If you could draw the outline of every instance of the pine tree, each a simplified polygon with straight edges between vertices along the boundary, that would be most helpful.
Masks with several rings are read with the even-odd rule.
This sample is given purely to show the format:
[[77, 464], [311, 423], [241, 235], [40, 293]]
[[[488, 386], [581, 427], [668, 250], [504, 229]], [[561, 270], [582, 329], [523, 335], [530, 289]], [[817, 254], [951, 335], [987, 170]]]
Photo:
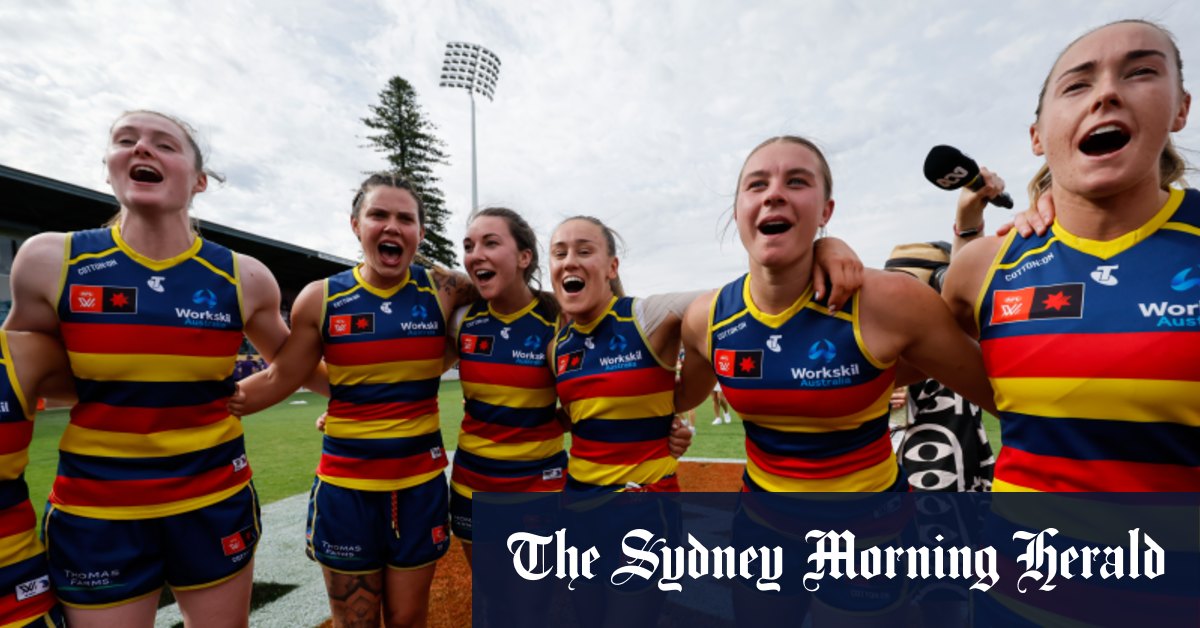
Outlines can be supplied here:
[[379, 104], [370, 106], [372, 116], [361, 120], [377, 134], [367, 136], [378, 152], [384, 153], [392, 169], [401, 173], [417, 187], [424, 207], [426, 235], [417, 252], [451, 269], [457, 264], [453, 245], [446, 236], [446, 222], [449, 215], [433, 166], [447, 163], [447, 155], [443, 150], [445, 143], [433, 134], [437, 127], [425, 117], [410, 82], [396, 75], [379, 94]]

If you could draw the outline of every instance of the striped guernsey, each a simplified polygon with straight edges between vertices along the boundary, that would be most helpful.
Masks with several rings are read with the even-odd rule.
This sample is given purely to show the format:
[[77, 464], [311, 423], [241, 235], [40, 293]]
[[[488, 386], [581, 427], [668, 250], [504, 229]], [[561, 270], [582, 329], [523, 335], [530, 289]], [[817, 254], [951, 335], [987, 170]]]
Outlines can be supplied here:
[[884, 491], [894, 488], [900, 471], [888, 438], [889, 399], [894, 385], [894, 365], [879, 363], [863, 346], [859, 318], [859, 294], [855, 295], [845, 309], [832, 315], [825, 306], [813, 301], [811, 285], [795, 303], [779, 314], [766, 314], [753, 305], [748, 274], [723, 287], [712, 305], [709, 327], [710, 359], [727, 400], [745, 421], [747, 460], [747, 489], [780, 492]]
[[172, 515], [211, 505], [241, 490], [250, 480], [240, 420], [227, 412], [226, 403], [233, 390], [232, 372], [242, 339], [243, 317], [236, 259], [232, 251], [197, 237], [189, 250], [167, 260], [151, 260], [130, 249], [116, 227], [69, 234], [57, 311], [79, 398], [60, 443], [60, 461], [50, 500], [59, 509], [75, 515], [111, 519], [137, 519]]
[[528, 306], [509, 315], [498, 314], [483, 300], [473, 304], [464, 317], [457, 337], [465, 409], [450, 487], [462, 496], [471, 497], [474, 491], [511, 492], [549, 491], [561, 490], [565, 480], [566, 455], [563, 448], [563, 428], [555, 418], [556, 398], [554, 374], [549, 367], [548, 351], [555, 332], [555, 319], [536, 297]]
[[1113, 241], [1088, 241], [1053, 225], [1044, 236], [1006, 239], [985, 279], [976, 307], [983, 354], [1001, 418], [1003, 445], [995, 466], [994, 490], [1073, 491], [1200, 491], [1200, 297], [1200, 193], [1172, 189], [1168, 202], [1146, 225]]
[[556, 341], [554, 360], [557, 394], [568, 411], [573, 424], [567, 490], [613, 491], [639, 487], [651, 490], [678, 490], [674, 475], [678, 462], [669, 454], [668, 439], [673, 419], [674, 368], [659, 362], [633, 315], [634, 298], [614, 298], [603, 315], [588, 324], [573, 323], [561, 330]]
[[331, 390], [321, 459], [316, 473], [322, 481], [346, 488], [374, 491], [393, 491], [421, 484], [442, 473], [447, 463], [440, 431], [437, 395], [446, 343], [446, 321], [438, 301], [435, 284], [424, 267], [412, 265], [399, 285], [384, 291], [367, 284], [356, 267], [326, 279], [322, 334]]

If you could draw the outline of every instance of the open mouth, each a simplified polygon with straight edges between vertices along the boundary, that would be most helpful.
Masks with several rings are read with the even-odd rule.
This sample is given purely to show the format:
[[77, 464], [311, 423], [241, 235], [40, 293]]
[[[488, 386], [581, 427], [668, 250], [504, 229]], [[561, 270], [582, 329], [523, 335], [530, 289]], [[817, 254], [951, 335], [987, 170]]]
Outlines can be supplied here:
[[390, 263], [398, 263], [403, 255], [403, 247], [390, 242], [381, 242], [378, 246], [378, 250], [383, 261]]
[[1080, 144], [1079, 148], [1085, 154], [1091, 156], [1099, 156], [1115, 152], [1121, 149], [1130, 141], [1131, 137], [1127, 131], [1114, 124], [1109, 124], [1100, 127], [1091, 132]]
[[576, 276], [569, 276], [563, 279], [562, 284], [564, 291], [570, 294], [574, 294], [583, 290], [586, 284], [584, 280]]
[[494, 271], [481, 269], [476, 271], [474, 275], [477, 280], [483, 282], [492, 279], [496, 274]]
[[148, 166], [136, 166], [130, 170], [130, 178], [136, 182], [147, 183], [158, 183], [163, 181], [163, 175], [156, 170]]
[[761, 234], [768, 235], [775, 235], [783, 233], [789, 230], [792, 226], [791, 224], [785, 221], [769, 221], [758, 225], [758, 230]]

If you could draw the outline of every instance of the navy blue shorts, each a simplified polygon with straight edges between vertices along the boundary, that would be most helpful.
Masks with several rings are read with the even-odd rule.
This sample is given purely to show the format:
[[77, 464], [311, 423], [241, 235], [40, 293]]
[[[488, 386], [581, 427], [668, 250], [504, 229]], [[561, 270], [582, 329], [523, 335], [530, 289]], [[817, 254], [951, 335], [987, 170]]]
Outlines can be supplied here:
[[449, 546], [448, 505], [448, 488], [445, 476], [440, 474], [425, 483], [395, 491], [371, 491], [339, 487], [316, 478], [310, 494], [306, 535], [308, 557], [327, 568], [340, 573], [370, 573], [386, 567], [401, 569], [417, 569], [433, 563], [445, 554]]
[[43, 537], [48, 550], [51, 580], [60, 600], [69, 607], [100, 608], [118, 605], [159, 592], [164, 584], [180, 590], [208, 588], [233, 578], [250, 562], [261, 533], [260, 508], [252, 483], [232, 496], [214, 504], [189, 512], [164, 517], [132, 520], [108, 520], [72, 515], [48, 505], [43, 524]]

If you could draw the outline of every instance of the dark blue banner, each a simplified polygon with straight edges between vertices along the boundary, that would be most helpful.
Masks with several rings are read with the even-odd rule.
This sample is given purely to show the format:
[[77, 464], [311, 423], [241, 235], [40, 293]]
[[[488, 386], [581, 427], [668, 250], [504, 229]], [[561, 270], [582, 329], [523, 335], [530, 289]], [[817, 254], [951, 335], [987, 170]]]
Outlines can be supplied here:
[[800, 625], [809, 618], [818, 626], [868, 622], [874, 625], [993, 626], [1070, 624], [1200, 626], [1200, 494], [1036, 494], [925, 493], [893, 494], [634, 493], [604, 494], [474, 494], [474, 622], [479, 626], [679, 627]]

